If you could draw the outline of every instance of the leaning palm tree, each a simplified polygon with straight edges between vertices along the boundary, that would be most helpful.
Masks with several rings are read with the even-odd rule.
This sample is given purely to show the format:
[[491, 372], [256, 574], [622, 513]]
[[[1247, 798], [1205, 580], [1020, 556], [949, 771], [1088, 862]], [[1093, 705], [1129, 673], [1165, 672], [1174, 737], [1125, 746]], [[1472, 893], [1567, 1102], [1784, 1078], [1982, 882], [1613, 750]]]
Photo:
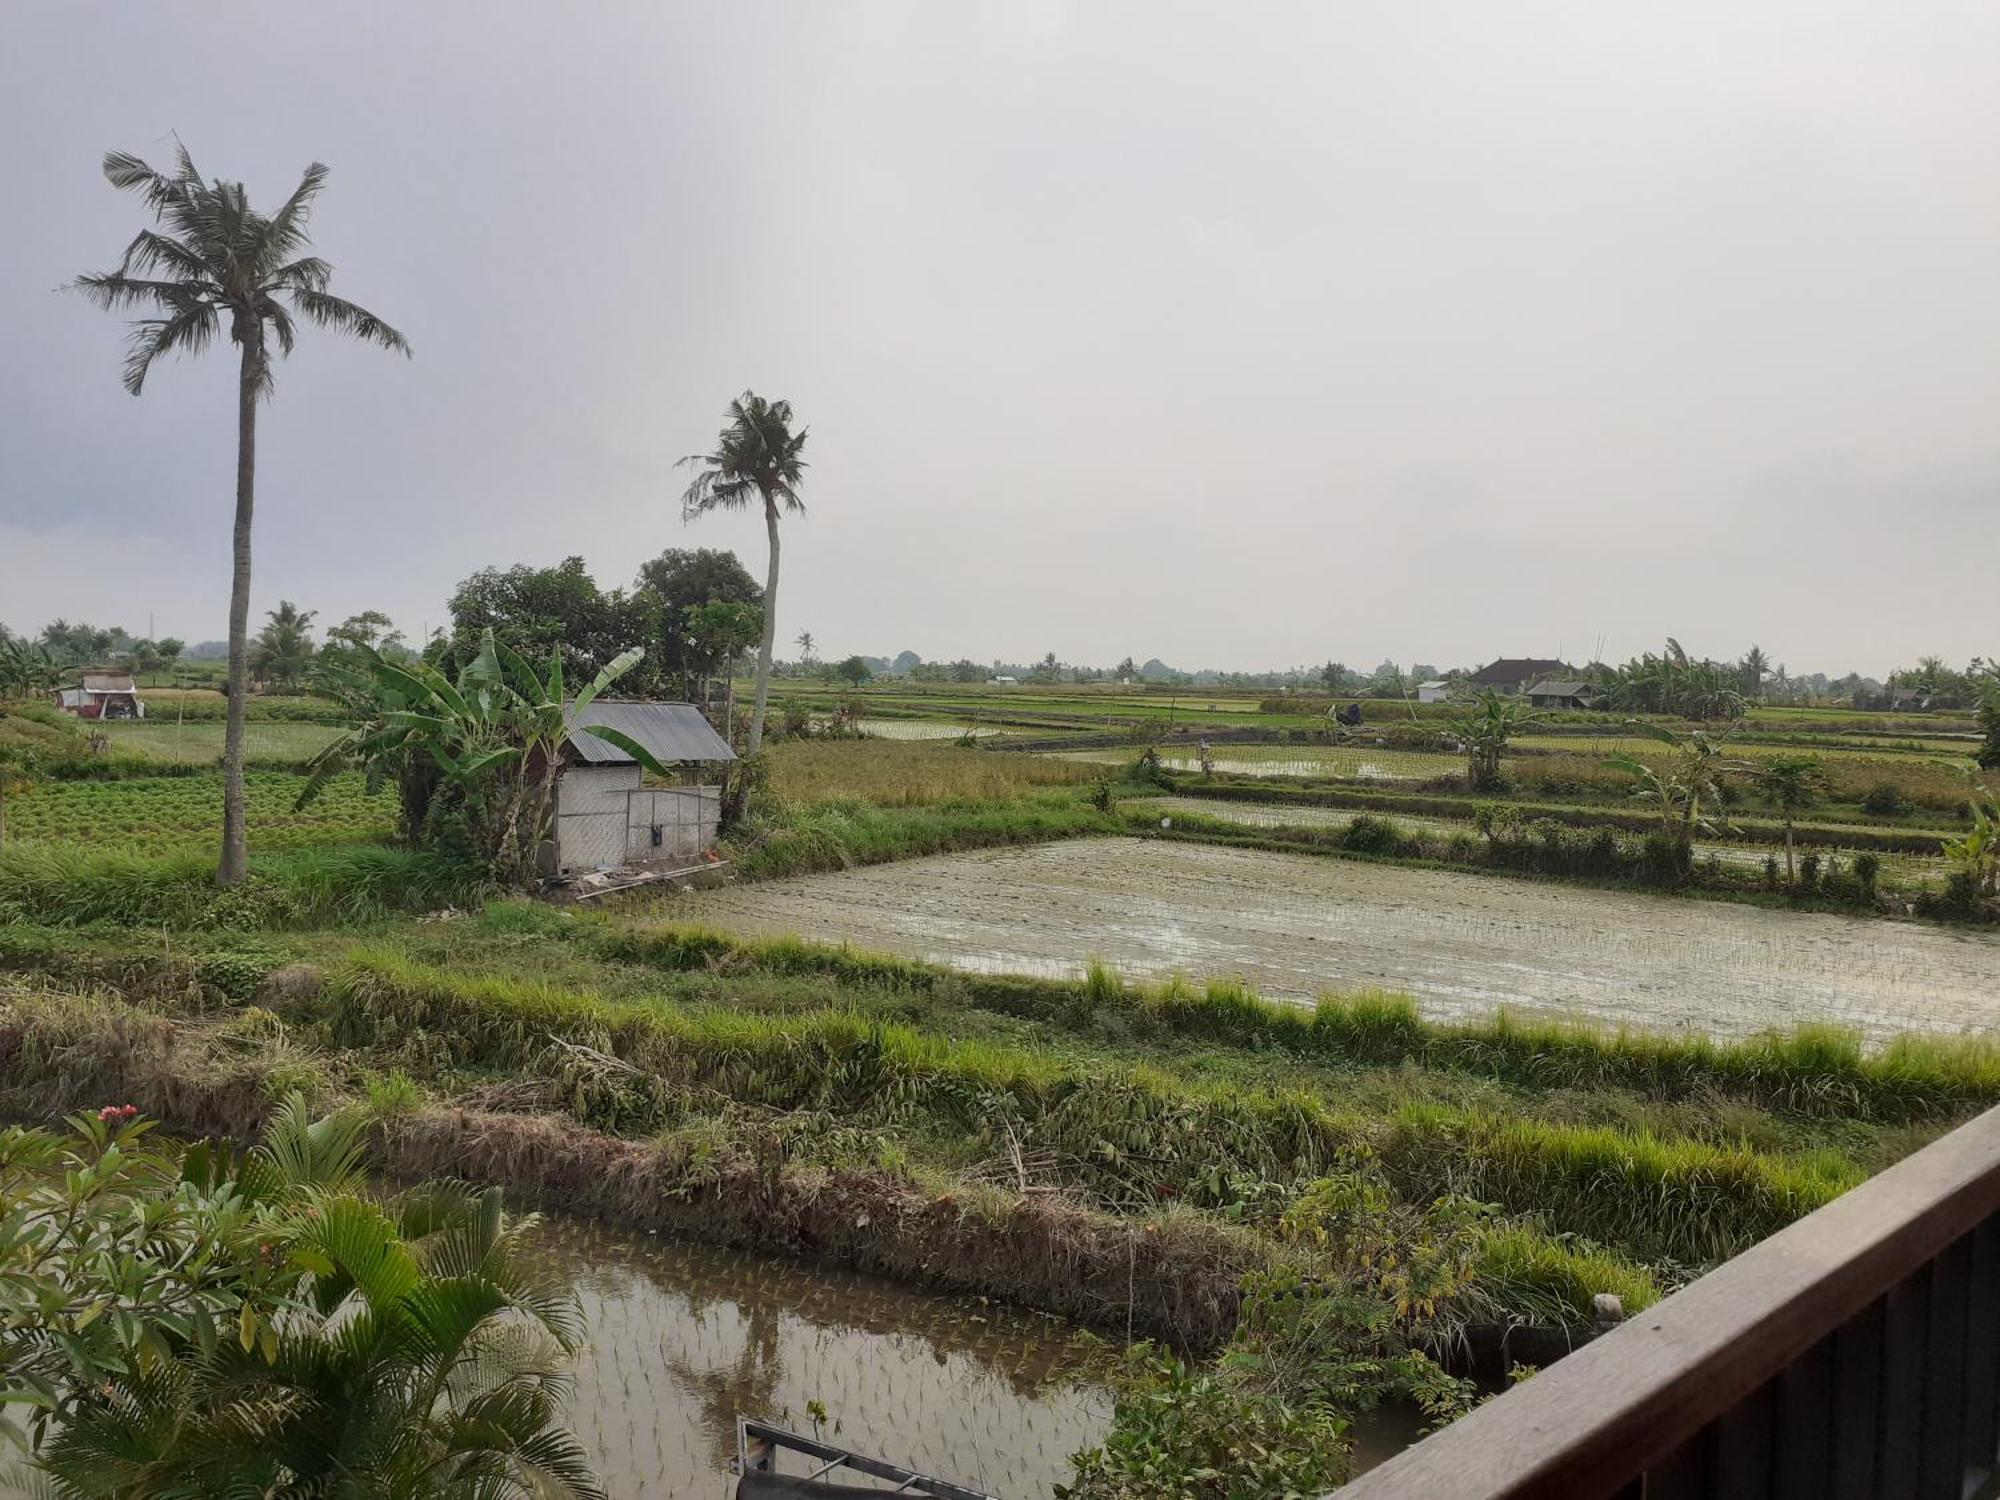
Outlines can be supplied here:
[[780, 548], [778, 525], [780, 507], [801, 513], [805, 508], [798, 492], [807, 465], [800, 455], [809, 434], [791, 431], [793, 413], [788, 401], [770, 402], [748, 391], [731, 403], [714, 452], [689, 456], [680, 463], [701, 468], [683, 494], [684, 520], [691, 521], [716, 509], [740, 509], [755, 499], [761, 502], [767, 530], [769, 557], [763, 605], [763, 622], [747, 748], [752, 755], [761, 749], [776, 628]]
[[273, 390], [269, 339], [287, 356], [296, 341], [295, 314], [319, 326], [408, 354], [406, 339], [374, 314], [327, 291], [332, 266], [307, 252], [309, 211], [328, 174], [325, 165], [311, 164], [286, 202], [268, 216], [250, 207], [242, 183], [202, 179], [185, 147], [177, 147], [177, 168], [165, 173], [126, 153], [107, 153], [103, 171], [114, 187], [141, 195], [160, 229], [142, 229], [128, 246], [116, 271], [79, 277], [75, 287], [105, 310], [141, 308], [158, 314], [135, 321], [123, 372], [126, 389], [138, 396], [153, 362], [165, 354], [204, 352], [225, 325], [239, 351], [238, 444], [229, 633], [229, 693], [225, 747], [223, 840], [217, 881], [227, 886], [243, 879], [247, 865], [243, 763], [257, 400]]

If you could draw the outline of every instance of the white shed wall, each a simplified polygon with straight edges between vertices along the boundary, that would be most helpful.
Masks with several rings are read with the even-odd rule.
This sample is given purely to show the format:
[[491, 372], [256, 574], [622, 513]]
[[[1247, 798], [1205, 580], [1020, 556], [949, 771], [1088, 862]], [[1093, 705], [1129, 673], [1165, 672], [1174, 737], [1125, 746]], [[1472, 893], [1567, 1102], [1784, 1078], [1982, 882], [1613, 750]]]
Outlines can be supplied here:
[[626, 858], [629, 795], [642, 786], [642, 769], [636, 764], [597, 766], [572, 766], [563, 773], [557, 785], [556, 848], [557, 865], [565, 869], [587, 869], [623, 865]]

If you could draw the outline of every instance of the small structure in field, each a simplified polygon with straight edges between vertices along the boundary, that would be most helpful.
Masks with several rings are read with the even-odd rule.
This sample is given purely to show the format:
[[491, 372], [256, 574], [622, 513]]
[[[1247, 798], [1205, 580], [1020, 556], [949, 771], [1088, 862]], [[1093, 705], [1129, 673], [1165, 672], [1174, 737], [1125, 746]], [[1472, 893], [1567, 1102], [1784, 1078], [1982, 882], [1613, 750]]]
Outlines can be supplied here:
[[1501, 658], [1480, 669], [1465, 680], [1474, 690], [1488, 690], [1507, 696], [1519, 696], [1529, 685], [1545, 679], [1564, 677], [1573, 671], [1567, 664], [1554, 659]]
[[722, 792], [719, 785], [645, 786], [643, 768], [627, 751], [588, 732], [591, 725], [605, 726], [631, 738], [663, 764], [696, 767], [728, 763], [737, 757], [694, 704], [599, 700], [573, 715], [557, 784], [553, 838], [543, 846], [542, 867], [551, 876], [622, 867], [689, 866], [698, 863], [715, 842], [719, 830]]
[[140, 719], [145, 717], [145, 705], [130, 673], [84, 672], [79, 687], [58, 690], [54, 698], [58, 708], [86, 719]]
[[1531, 704], [1535, 708], [1552, 709], [1588, 709], [1595, 703], [1596, 691], [1590, 683], [1577, 680], [1545, 679], [1532, 684], [1525, 690]]
[[1420, 683], [1417, 687], [1417, 700], [1421, 703], [1434, 703], [1448, 701], [1450, 684], [1441, 680]]

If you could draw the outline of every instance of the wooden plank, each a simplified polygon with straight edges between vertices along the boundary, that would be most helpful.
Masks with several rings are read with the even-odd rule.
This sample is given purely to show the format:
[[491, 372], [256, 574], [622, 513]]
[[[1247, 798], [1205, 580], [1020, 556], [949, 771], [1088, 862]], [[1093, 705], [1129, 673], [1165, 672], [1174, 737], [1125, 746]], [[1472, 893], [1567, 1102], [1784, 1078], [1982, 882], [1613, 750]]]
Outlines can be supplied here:
[[1881, 1390], [1886, 1304], [1886, 1298], [1870, 1305], [1840, 1329], [1833, 1339], [1833, 1456], [1830, 1500], [1868, 1500], [1873, 1495], [1879, 1442]]
[[1966, 1345], [1972, 1239], [1968, 1234], [1946, 1249], [1931, 1266], [1923, 1390], [1918, 1493], [1922, 1500], [1961, 1500], [1965, 1471], [1964, 1438], [1966, 1418], [1965, 1393]]
[[1732, 1500], [1769, 1500], [1773, 1493], [1776, 1441], [1776, 1385], [1767, 1384], [1726, 1412], [1716, 1423], [1716, 1494]]
[[1993, 1470], [2000, 1461], [2000, 1220], [1988, 1220], [1973, 1233], [1967, 1314], [1966, 1427], [1964, 1450], [1969, 1464]]
[[1942, 1138], [1342, 1489], [1340, 1500], [1600, 1500], [1661, 1460], [1954, 1241], [2000, 1211], [2000, 1109], [1992, 1109]]
[[1919, 1467], [1927, 1335], [1929, 1326], [1929, 1269], [1927, 1265], [1891, 1289], [1886, 1300], [1880, 1438], [1874, 1494], [1878, 1500], [1915, 1500]]
[[1809, 1350], [1780, 1376], [1777, 1384], [1776, 1459], [1773, 1493], [1781, 1500], [1824, 1500], [1829, 1493], [1833, 1452], [1833, 1384], [1834, 1340], [1831, 1336]]
[[1714, 1431], [1711, 1427], [1698, 1434], [1665, 1459], [1644, 1478], [1644, 1500], [1708, 1500], [1715, 1492], [1712, 1480], [1712, 1464]]

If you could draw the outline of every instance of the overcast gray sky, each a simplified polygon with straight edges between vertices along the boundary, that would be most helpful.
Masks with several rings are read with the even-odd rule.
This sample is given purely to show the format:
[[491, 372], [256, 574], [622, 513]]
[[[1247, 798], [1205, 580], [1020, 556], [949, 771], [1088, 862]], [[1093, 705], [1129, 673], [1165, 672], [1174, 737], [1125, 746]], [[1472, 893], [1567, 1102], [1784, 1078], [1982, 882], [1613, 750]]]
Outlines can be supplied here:
[[1919, 654], [2000, 651], [1994, 583], [2000, 500], [2000, 7], [1982, 3], [1456, 4], [667, 4], [123, 4], [12, 0], [0, 16], [0, 122], [11, 201], [0, 224], [0, 621], [31, 629], [57, 614], [202, 639], [223, 634], [233, 453], [233, 370], [227, 353], [159, 369], [138, 401], [119, 387], [120, 323], [55, 288], [79, 270], [109, 268], [143, 212], [98, 175], [107, 147], [169, 160], [177, 131], [203, 166], [274, 204], [314, 158], [334, 169], [314, 227], [341, 291], [404, 329], [415, 360], [310, 336], [280, 374], [261, 427], [255, 608], [385, 609], [414, 634], [474, 567], [583, 555], [608, 585], [666, 546], [733, 546], [762, 575], [762, 526], [750, 519], [681, 524], [675, 458], [709, 444], [728, 398], [745, 387], [790, 399], [812, 429], [808, 516], [787, 522], [781, 639], [810, 628], [824, 656], [864, 651], [1262, 667], [1323, 660], [1470, 663], [1498, 654], [1628, 655], [1675, 633], [1693, 651], [1734, 657], [1754, 640], [1795, 669], [1884, 671]]

